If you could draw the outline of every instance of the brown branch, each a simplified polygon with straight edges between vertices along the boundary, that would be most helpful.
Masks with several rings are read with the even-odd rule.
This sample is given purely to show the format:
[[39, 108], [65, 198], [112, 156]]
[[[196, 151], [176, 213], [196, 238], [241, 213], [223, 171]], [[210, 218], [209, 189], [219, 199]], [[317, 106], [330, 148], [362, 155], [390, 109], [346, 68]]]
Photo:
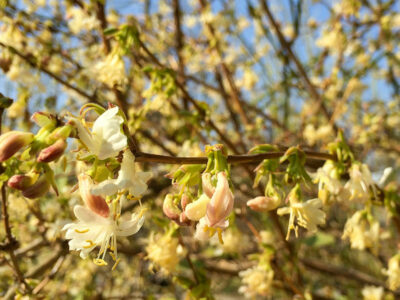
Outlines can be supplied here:
[[[178, 157], [162, 155], [150, 154], [151, 153], [138, 152], [136, 155], [136, 162], [152, 162], [156, 163], [177, 164], [206, 164], [208, 159], [205, 157]], [[229, 155], [227, 159], [229, 164], [254, 164], [259, 163], [265, 159], [274, 159], [282, 157], [286, 152], [271, 152], [269, 153], [258, 154], [250, 155], [252, 154], [236, 155]], [[311, 151], [304, 151], [308, 158], [319, 160], [332, 160], [336, 161], [336, 156], [326, 153], [322, 153]]]

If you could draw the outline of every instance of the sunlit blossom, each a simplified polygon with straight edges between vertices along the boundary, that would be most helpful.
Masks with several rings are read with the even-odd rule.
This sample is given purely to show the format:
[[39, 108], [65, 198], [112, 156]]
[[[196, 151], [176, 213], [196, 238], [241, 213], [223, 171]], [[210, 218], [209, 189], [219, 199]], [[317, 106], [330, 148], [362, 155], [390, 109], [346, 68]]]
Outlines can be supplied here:
[[124, 153], [123, 159], [121, 164], [121, 168], [116, 179], [109, 179], [102, 182], [92, 188], [92, 193], [96, 195], [111, 195], [115, 194], [119, 191], [128, 190], [130, 195], [137, 197], [142, 196], [147, 189], [147, 185], [146, 182], [151, 178], [152, 174], [151, 172], [137, 172], [135, 165], [135, 158], [130, 150], [126, 150]]
[[83, 122], [77, 118], [69, 118], [77, 128], [80, 140], [88, 149], [90, 153], [96, 155], [101, 160], [103, 160], [115, 156], [127, 146], [127, 137], [121, 132], [121, 125], [123, 122], [123, 118], [118, 115], [119, 109], [118, 107], [114, 107], [109, 109], [99, 116], [94, 123], [91, 131], [90, 132]]
[[302, 202], [297, 202], [291, 203], [289, 207], [279, 208], [277, 211], [278, 215], [290, 214], [288, 229], [286, 239], [289, 239], [291, 229], [295, 229], [296, 238], [298, 234], [298, 226], [301, 226], [305, 228], [310, 232], [315, 232], [317, 229], [317, 225], [325, 224], [325, 219], [326, 215], [322, 208], [322, 201], [317, 198]]
[[247, 298], [253, 298], [257, 296], [268, 296], [271, 292], [271, 287], [273, 280], [274, 274], [273, 270], [269, 270], [264, 267], [260, 266], [256, 266], [249, 269], [240, 272], [239, 275], [242, 280], [242, 285], [239, 289], [239, 292], [243, 294]]

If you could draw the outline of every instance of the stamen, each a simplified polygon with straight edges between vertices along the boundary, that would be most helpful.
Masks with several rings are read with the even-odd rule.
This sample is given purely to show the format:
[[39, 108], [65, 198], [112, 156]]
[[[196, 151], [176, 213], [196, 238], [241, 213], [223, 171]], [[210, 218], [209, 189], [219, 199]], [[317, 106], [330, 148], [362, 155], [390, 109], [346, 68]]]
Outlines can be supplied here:
[[92, 242], [94, 241], [88, 240], [84, 241], [90, 244], [86, 246], [83, 246], [83, 248], [87, 249], [92, 247], [96, 245]]
[[96, 265], [101, 266], [106, 266], [107, 264], [107, 262], [102, 259], [96, 258], [97, 259], [93, 259], [93, 261]]
[[112, 270], [113, 272], [119, 263], [121, 259], [119, 257], [114, 264], [112, 268]]
[[222, 237], [222, 229], [221, 228], [217, 228], [218, 237], [219, 241], [223, 246], [224, 243]]
[[90, 229], [81, 230], [75, 229], [75, 232], [83, 234], [83, 233], [87, 233], [89, 230]]

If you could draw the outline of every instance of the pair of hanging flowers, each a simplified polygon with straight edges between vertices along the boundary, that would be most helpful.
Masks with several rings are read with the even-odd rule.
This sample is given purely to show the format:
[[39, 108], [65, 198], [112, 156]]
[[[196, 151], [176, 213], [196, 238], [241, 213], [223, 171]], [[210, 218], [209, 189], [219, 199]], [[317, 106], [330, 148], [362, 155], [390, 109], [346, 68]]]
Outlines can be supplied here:
[[[117, 256], [117, 237], [129, 236], [138, 232], [144, 223], [143, 209], [127, 218], [121, 217], [121, 209], [126, 198], [139, 197], [144, 194], [147, 188], [146, 182], [151, 178], [151, 172], [136, 172], [135, 167], [135, 157], [127, 147], [127, 137], [122, 131], [122, 126], [124, 119], [117, 106], [103, 112], [90, 127], [85, 118], [86, 113], [93, 109], [101, 112], [101, 108], [93, 105], [85, 107], [81, 118], [68, 116], [68, 123], [75, 127], [82, 146], [82, 159], [93, 163], [86, 173], [78, 175], [79, 185], [79, 193], [85, 205], [75, 205], [74, 213], [79, 222], [65, 225], [66, 237], [69, 241], [70, 250], [78, 250], [82, 258], [86, 258], [93, 249], [100, 247], [97, 257], [94, 262], [99, 265], [106, 265], [105, 256], [109, 248], [116, 265], [119, 260]], [[116, 162], [116, 158], [122, 151], [123, 155], [117, 178], [113, 178], [113, 171], [109, 172], [108, 179], [95, 183], [93, 179], [102, 166]]]

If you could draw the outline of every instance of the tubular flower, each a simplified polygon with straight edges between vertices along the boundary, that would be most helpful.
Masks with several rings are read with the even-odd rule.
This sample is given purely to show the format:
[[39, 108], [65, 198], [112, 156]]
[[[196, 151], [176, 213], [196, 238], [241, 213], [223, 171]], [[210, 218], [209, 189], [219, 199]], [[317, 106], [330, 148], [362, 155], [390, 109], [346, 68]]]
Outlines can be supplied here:
[[[278, 215], [290, 214], [288, 229], [288, 231], [286, 239], [289, 239], [291, 229], [295, 230], [296, 238], [298, 235], [298, 226], [302, 226], [311, 232], [315, 232], [317, 229], [317, 225], [321, 225], [325, 223], [325, 218], [326, 214], [322, 210], [322, 201], [317, 198], [302, 202], [294, 202], [290, 204], [290, 207], [281, 208], [277, 210]], [[296, 217], [297, 219], [297, 223], [298, 224], [294, 225]]]
[[74, 213], [79, 222], [65, 225], [62, 230], [66, 232], [66, 239], [69, 239], [69, 246], [70, 250], [75, 250], [80, 251], [81, 258], [85, 259], [88, 255], [95, 247], [99, 246], [100, 248], [98, 255], [94, 262], [99, 265], [108, 265], [104, 260], [108, 247], [112, 251], [111, 255], [117, 264], [119, 260], [117, 258], [117, 236], [129, 236], [138, 232], [143, 225], [144, 219], [141, 212], [132, 214], [130, 220], [124, 221], [120, 220], [120, 206], [112, 205], [113, 211], [106, 209], [107, 204], [103, 198], [99, 197], [90, 198], [88, 192], [90, 187], [86, 186], [80, 188], [81, 197], [84, 199], [86, 206], [76, 205], [74, 208]]
[[365, 213], [365, 211], [357, 211], [352, 217], [348, 219], [345, 225], [343, 234], [342, 239], [349, 238], [351, 244], [351, 248], [362, 250], [366, 248], [371, 248], [374, 252], [376, 249], [379, 244], [379, 233], [380, 228], [379, 223], [375, 220], [368, 220], [368, 217]]
[[88, 130], [81, 121], [76, 118], [71, 118], [73, 125], [75, 125], [78, 131], [79, 137], [83, 144], [87, 147], [91, 154], [96, 155], [101, 160], [103, 160], [115, 156], [127, 146], [127, 138], [121, 131], [121, 125], [123, 122], [123, 118], [117, 115], [119, 110], [117, 106], [113, 108], [109, 109], [99, 116], [94, 123], [91, 131]]
[[229, 184], [225, 172], [219, 172], [217, 175], [217, 184], [214, 192], [208, 204], [207, 203], [206, 215], [200, 219], [198, 224], [196, 228], [196, 233], [195, 237], [203, 241], [207, 237], [206, 232], [209, 231], [209, 237], [213, 236], [215, 232], [218, 232], [218, 236], [222, 244], [222, 231], [229, 226], [229, 222], [226, 218], [229, 216], [233, 209], [234, 197], [229, 187]]
[[106, 180], [93, 187], [91, 192], [96, 195], [111, 195], [115, 194], [119, 191], [124, 190], [128, 190], [131, 195], [135, 197], [139, 197], [147, 190], [147, 186], [146, 182], [151, 178], [152, 174], [151, 172], [136, 172], [134, 163], [135, 157], [130, 150], [126, 150], [124, 153], [123, 159], [121, 164], [121, 168], [118, 174], [118, 178]]

